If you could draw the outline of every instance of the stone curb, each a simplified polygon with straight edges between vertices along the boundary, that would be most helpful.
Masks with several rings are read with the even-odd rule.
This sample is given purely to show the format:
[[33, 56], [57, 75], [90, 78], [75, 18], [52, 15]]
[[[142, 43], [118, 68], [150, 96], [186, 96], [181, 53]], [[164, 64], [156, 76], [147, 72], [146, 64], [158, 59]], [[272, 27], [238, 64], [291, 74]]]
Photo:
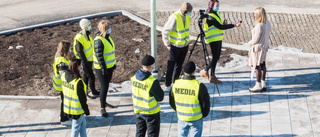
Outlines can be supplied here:
[[61, 97], [55, 96], [20, 96], [4, 95], [0, 95], [0, 100], [45, 100], [50, 99], [55, 100], [53, 99], [58, 99]]
[[[49, 26], [53, 26], [61, 24], [68, 22], [77, 22], [81, 20], [83, 18], [91, 19], [96, 17], [109, 16], [114, 16], [123, 15], [127, 16], [133, 20], [134, 20], [142, 24], [151, 27], [150, 22], [138, 16], [124, 10], [121, 10], [117, 11], [105, 12], [93, 14], [82, 16], [71, 18], [55, 21], [44, 23], [28, 26], [14, 29], [2, 31], [1, 30], [0, 35], [4, 34], [6, 35], [18, 32], [18, 31], [34, 29], [35, 28]], [[157, 25], [157, 30], [160, 31], [162, 30], [162, 27], [158, 26]]]

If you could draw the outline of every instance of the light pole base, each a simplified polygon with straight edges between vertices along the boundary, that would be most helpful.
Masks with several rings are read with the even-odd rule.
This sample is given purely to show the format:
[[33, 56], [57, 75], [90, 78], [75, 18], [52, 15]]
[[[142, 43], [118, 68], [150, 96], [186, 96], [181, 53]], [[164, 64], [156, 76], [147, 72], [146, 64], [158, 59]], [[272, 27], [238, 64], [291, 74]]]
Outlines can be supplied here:
[[156, 70], [152, 70], [151, 74], [152, 74], [153, 77], [160, 81], [161, 79], [161, 71]]

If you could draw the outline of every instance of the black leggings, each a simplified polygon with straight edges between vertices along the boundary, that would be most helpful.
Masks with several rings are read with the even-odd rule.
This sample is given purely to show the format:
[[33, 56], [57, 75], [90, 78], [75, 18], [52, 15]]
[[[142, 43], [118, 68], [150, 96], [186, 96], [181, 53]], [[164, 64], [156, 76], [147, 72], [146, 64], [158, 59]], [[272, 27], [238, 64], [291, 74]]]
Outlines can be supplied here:
[[261, 82], [261, 80], [265, 81], [266, 75], [266, 65], [264, 61], [263, 63], [262, 63], [258, 66], [256, 66], [255, 70], [256, 68], [256, 74], [257, 82]]
[[92, 67], [93, 62], [88, 62], [88, 65], [90, 66], [86, 66], [84, 69], [84, 73], [83, 80], [86, 85], [88, 85], [88, 81], [89, 82], [89, 86], [87, 86], [87, 88], [90, 87], [91, 92], [97, 92], [95, 88], [95, 78]]
[[103, 75], [102, 76], [102, 72], [101, 69], [95, 69], [96, 73], [98, 76], [98, 78], [100, 82], [101, 87], [100, 94], [100, 102], [101, 108], [105, 108], [106, 106], [106, 102], [107, 94], [109, 86], [109, 84], [111, 80], [113, 74], [113, 70], [114, 70], [112, 67], [111, 69], [107, 69], [107, 74]]
[[175, 80], [178, 79], [182, 70], [182, 66], [184, 62], [186, 55], [188, 52], [188, 46], [180, 48], [173, 46], [171, 46], [171, 47], [168, 60], [167, 63], [167, 70], [165, 84], [167, 86], [171, 86], [172, 82], [173, 84]]
[[64, 96], [62, 91], [61, 94], [61, 106], [60, 110], [61, 108], [60, 113], [60, 122], [64, 122], [69, 120], [69, 119], [66, 114], [65, 115], [63, 108], [64, 110], [64, 102], [63, 104]]
[[215, 75], [215, 71], [217, 63], [220, 58], [222, 45], [222, 41], [215, 41], [217, 42], [213, 42], [209, 43], [210, 47], [211, 47], [212, 57], [211, 62], [209, 62], [209, 64], [206, 68], [205, 70], [208, 71], [211, 67], [211, 76]]

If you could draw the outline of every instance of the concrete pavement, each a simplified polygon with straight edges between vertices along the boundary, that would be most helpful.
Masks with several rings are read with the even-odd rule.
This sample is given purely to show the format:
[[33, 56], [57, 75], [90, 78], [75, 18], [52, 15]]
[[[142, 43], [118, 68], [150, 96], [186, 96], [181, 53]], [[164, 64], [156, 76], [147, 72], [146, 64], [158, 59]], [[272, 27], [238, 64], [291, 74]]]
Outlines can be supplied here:
[[[219, 69], [217, 76], [224, 82], [219, 87], [221, 95], [220, 97], [214, 89], [214, 85], [209, 83], [197, 74], [197, 79], [205, 83], [209, 90], [211, 101], [211, 110], [209, 115], [204, 120], [203, 136], [208, 136], [219, 137], [223, 136], [238, 137], [262, 137], [266, 136], [283, 137], [316, 137], [320, 136], [319, 127], [320, 129], [320, 85], [320, 54], [290, 53], [272, 50], [267, 57], [267, 66], [268, 70], [267, 77], [267, 83], [268, 87], [267, 92], [261, 93], [252, 93], [248, 92], [248, 88], [253, 86], [255, 81], [250, 79], [250, 68], [246, 67], [240, 67], [234, 70]], [[58, 121], [60, 100], [0, 100], [0, 136], [9, 137], [66, 137], [70, 136], [70, 127], [61, 126]], [[87, 132], [89, 137], [128, 137], [135, 136], [135, 128], [130, 87], [130, 82], [125, 82], [117, 89], [122, 92], [109, 93], [107, 101], [117, 107], [108, 110], [110, 117], [106, 118], [101, 117], [99, 111], [99, 99], [88, 100], [91, 115], [86, 117], [87, 123]], [[161, 124], [160, 137], [177, 136], [177, 117], [175, 112], [171, 108], [168, 102], [168, 94], [166, 94], [163, 102], [161, 102]]]

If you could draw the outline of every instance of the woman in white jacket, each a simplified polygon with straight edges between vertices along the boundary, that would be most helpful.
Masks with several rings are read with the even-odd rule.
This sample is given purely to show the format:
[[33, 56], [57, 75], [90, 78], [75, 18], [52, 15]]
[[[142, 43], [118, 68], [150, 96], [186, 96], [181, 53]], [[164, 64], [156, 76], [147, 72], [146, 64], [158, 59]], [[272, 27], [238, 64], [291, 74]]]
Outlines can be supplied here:
[[266, 56], [268, 51], [269, 45], [269, 39], [271, 28], [270, 22], [267, 18], [266, 13], [264, 8], [260, 7], [259, 7], [257, 8], [256, 8], [254, 13], [255, 19], [255, 25], [253, 29], [252, 30], [252, 40], [249, 42], [250, 46], [249, 57], [248, 62], [248, 66], [253, 67], [252, 72], [255, 69], [257, 81], [254, 87], [249, 89], [250, 92], [257, 92], [266, 91], [266, 85], [265, 81], [266, 75]]

